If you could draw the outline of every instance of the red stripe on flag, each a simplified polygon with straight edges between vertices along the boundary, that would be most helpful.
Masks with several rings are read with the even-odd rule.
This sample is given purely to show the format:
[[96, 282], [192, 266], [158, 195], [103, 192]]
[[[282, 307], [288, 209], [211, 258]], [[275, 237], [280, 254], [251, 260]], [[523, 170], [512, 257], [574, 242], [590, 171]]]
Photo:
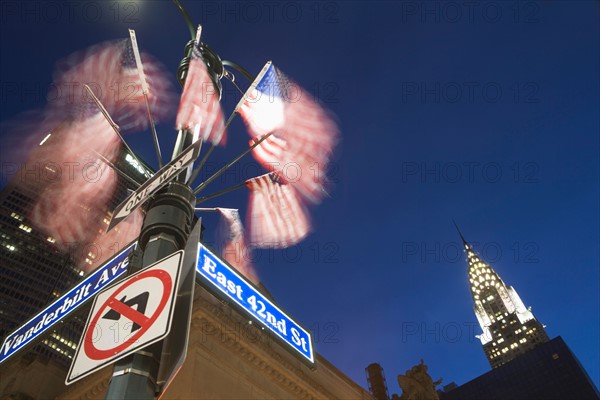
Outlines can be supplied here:
[[248, 222], [250, 242], [253, 247], [274, 248], [284, 248], [296, 244], [307, 236], [310, 230], [310, 221], [305, 208], [295, 190], [291, 185], [272, 180], [271, 173], [246, 181], [247, 186], [250, 190], [250, 194], [248, 210]]
[[196, 126], [200, 126], [201, 138], [216, 145], [224, 145], [226, 140], [226, 134], [224, 130], [224, 118], [219, 101], [219, 97], [214, 87], [206, 66], [198, 50], [194, 49], [183, 91], [176, 120], [176, 129], [187, 129], [194, 130]]

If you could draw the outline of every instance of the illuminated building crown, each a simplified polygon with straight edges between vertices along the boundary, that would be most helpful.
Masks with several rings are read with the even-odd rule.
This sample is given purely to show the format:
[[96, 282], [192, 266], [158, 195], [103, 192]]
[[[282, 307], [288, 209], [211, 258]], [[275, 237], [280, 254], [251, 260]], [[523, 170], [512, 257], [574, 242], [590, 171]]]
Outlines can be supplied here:
[[474, 311], [483, 333], [477, 336], [481, 341], [488, 360], [493, 368], [503, 364], [541, 343], [549, 340], [543, 326], [533, 315], [530, 308], [526, 307], [513, 287], [506, 285], [492, 267], [482, 259], [465, 239], [457, 226], [458, 232], [463, 242], [464, 250], [467, 256], [469, 281], [471, 293], [474, 303]]

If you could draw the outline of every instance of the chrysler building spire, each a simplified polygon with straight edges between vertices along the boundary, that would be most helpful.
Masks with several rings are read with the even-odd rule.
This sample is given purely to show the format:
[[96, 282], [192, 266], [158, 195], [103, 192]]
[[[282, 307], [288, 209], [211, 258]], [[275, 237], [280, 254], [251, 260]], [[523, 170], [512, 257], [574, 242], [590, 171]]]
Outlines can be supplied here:
[[457, 226], [456, 228], [463, 242], [464, 250], [467, 256], [469, 282], [471, 293], [474, 303], [474, 311], [482, 330], [482, 334], [478, 335], [485, 353], [492, 368], [497, 367], [511, 360], [533, 348], [538, 344], [549, 340], [543, 326], [533, 315], [530, 308], [526, 308], [524, 304], [513, 287], [506, 285], [492, 267], [481, 258], [464, 238]]

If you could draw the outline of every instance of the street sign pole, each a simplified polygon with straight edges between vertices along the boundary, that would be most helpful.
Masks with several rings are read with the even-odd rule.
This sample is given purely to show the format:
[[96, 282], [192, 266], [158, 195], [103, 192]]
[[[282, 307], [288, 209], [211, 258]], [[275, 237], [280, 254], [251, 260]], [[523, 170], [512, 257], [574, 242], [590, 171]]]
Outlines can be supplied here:
[[[184, 248], [192, 228], [195, 202], [195, 195], [189, 186], [184, 183], [190, 172], [188, 168], [179, 174], [175, 181], [170, 183], [151, 199], [139, 239], [139, 252], [141, 252], [141, 260], [133, 261], [130, 266], [129, 274], [136, 272], [177, 251]], [[111, 381], [105, 399], [154, 399], [156, 395], [158, 374], [162, 349], [163, 341], [159, 341], [119, 361], [115, 364]], [[175, 158], [185, 149], [185, 145], [193, 143], [195, 138], [192, 132], [180, 131], [177, 143], [181, 143], [174, 151], [173, 158]]]
[[196, 275], [197, 257], [202, 229], [201, 219], [198, 219], [195, 223], [185, 248], [181, 275], [179, 287], [177, 293], [177, 298], [169, 335], [164, 338], [157, 383], [160, 398], [181, 368], [186, 357], [189, 337], [189, 329], [191, 321], [194, 296], [194, 292], [196, 281]]

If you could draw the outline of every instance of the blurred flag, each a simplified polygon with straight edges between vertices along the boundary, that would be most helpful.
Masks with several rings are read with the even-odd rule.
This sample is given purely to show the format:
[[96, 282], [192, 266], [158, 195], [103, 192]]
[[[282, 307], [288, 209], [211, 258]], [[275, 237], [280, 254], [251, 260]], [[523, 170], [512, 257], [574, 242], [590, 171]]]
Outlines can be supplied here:
[[[72, 107], [89, 100], [83, 85], [87, 84], [102, 103], [123, 132], [142, 130], [148, 128], [149, 123], [144, 99], [141, 79], [136, 64], [133, 48], [130, 39], [98, 44], [87, 49], [70, 55], [57, 63], [52, 84], [48, 93], [49, 112], [69, 115], [72, 111]], [[171, 114], [175, 97], [174, 88], [161, 64], [145, 53], [141, 53], [141, 59], [149, 89], [148, 97], [151, 112], [155, 120], [166, 120]]]
[[244, 231], [239, 214], [238, 209], [222, 208], [216, 208], [221, 217], [217, 230], [218, 246], [221, 250], [221, 256], [245, 276], [258, 285], [258, 281], [252, 264], [249, 259], [250, 255], [244, 236]]
[[[80, 113], [77, 117], [71, 117], [62, 123], [48, 135], [32, 153], [31, 157], [42, 170], [42, 174], [29, 176], [25, 175], [26, 180], [23, 184], [35, 186], [39, 195], [32, 208], [30, 219], [33, 225], [47, 234], [55, 245], [62, 250], [69, 250], [74, 246], [79, 249], [86, 244], [93, 243], [106, 229], [104, 221], [108, 221], [109, 204], [117, 188], [118, 176], [109, 164], [116, 160], [121, 148], [121, 141], [95, 104], [88, 103], [85, 107], [79, 109]], [[75, 255], [81, 255], [76, 250]]]
[[94, 103], [86, 103], [74, 109], [75, 113], [58, 123], [50, 119], [46, 123], [55, 122], [55, 127], [47, 132], [44, 138], [31, 151], [30, 159], [38, 165], [44, 167], [44, 177], [43, 182], [30, 182], [32, 178], [39, 178], [35, 175], [31, 176], [24, 174], [25, 184], [47, 184], [56, 185], [66, 179], [73, 179], [73, 175], [77, 172], [81, 174], [85, 166], [85, 162], [91, 162], [89, 168], [85, 169], [86, 174], [90, 174], [95, 170], [91, 165], [98, 158], [104, 158], [111, 162], [115, 160], [119, 153], [122, 143], [109, 123]]
[[214, 87], [206, 66], [197, 45], [195, 45], [193, 49], [189, 68], [185, 82], [184, 88], [180, 103], [176, 121], [176, 129], [187, 129], [191, 130], [200, 129], [200, 137], [205, 141], [209, 141], [215, 145], [224, 145], [226, 140], [226, 135], [224, 125], [224, 118], [219, 101], [219, 96]]
[[[89, 96], [83, 85], [88, 85], [104, 105], [111, 116], [120, 127], [121, 132], [147, 129], [149, 125], [141, 84], [130, 39], [128, 39], [102, 43], [72, 54], [57, 62], [55, 68], [53, 81], [48, 90], [46, 107], [41, 110], [34, 110], [26, 112], [9, 121], [1, 121], [0, 126], [0, 157], [4, 163], [24, 164], [30, 160], [30, 150], [46, 137], [49, 132], [66, 119], [77, 118], [80, 106], [90, 101]], [[161, 64], [143, 52], [141, 58], [149, 87], [149, 103], [151, 112], [155, 120], [164, 120], [172, 116], [176, 97], [174, 88]], [[13, 174], [12, 169], [7, 175]]]
[[100, 160], [78, 159], [80, 161], [72, 162], [73, 167], [69, 172], [63, 171], [60, 180], [46, 187], [39, 197], [31, 212], [30, 218], [35, 226], [53, 238], [55, 245], [61, 249], [66, 250], [73, 247], [80, 249], [82, 245], [93, 241], [103, 227], [102, 223], [107, 216], [107, 206], [116, 187], [117, 181], [115, 173], [107, 164]]
[[248, 227], [251, 246], [262, 248], [284, 248], [296, 244], [307, 236], [310, 230], [310, 221], [305, 208], [295, 189], [290, 185], [279, 181], [275, 173], [269, 173], [246, 181], [246, 185], [250, 191], [248, 211]]
[[[146, 104], [131, 42], [123, 41], [104, 43], [71, 55], [58, 63], [48, 97], [48, 104], [44, 110], [30, 112], [1, 127], [12, 138], [17, 137], [31, 146], [17, 153], [20, 158], [28, 157], [21, 173], [22, 184], [31, 186], [39, 196], [33, 200], [33, 206], [29, 216], [31, 224], [48, 235], [48, 240], [61, 250], [71, 251], [74, 260], [82, 270], [91, 270], [138, 236], [144, 218], [141, 211], [134, 213], [113, 232], [106, 234], [106, 225], [110, 218], [111, 205], [119, 184], [119, 178], [113, 168], [123, 144], [111, 125], [90, 98], [83, 85], [88, 84], [122, 130], [145, 129], [148, 125]], [[148, 95], [151, 113], [160, 119], [168, 118], [175, 97], [173, 87], [159, 63], [142, 53], [141, 57], [149, 87]]]
[[245, 122], [251, 136], [256, 140], [267, 134], [273, 134], [253, 150], [254, 157], [269, 170], [275, 171], [282, 180], [293, 185], [304, 198], [313, 203], [319, 203], [325, 195], [325, 170], [338, 137], [338, 128], [329, 114], [311, 98], [310, 94], [297, 85], [292, 83], [280, 70], [268, 62], [246, 93], [236, 108]]

